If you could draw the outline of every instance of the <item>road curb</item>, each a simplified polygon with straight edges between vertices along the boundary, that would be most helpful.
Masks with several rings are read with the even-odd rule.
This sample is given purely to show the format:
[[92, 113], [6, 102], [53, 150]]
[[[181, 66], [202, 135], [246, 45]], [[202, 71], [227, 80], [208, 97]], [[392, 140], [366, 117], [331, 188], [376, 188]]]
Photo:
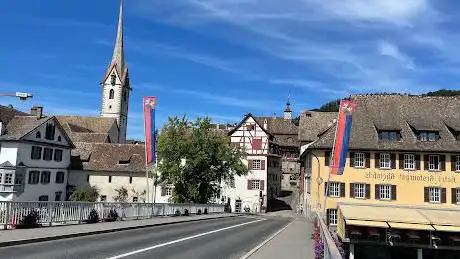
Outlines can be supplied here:
[[277, 236], [294, 222], [296, 220], [293, 220], [290, 222], [285, 226], [276, 232], [271, 236], [266, 239], [257, 246], [241, 257], [238, 259], [246, 259], [253, 255], [254, 254], [261, 248], [274, 238]]
[[227, 215], [229, 216], [220, 217], [216, 216], [216, 217], [203, 218], [187, 220], [188, 221], [166, 222], [158, 223], [143, 225], [136, 226], [124, 227], [113, 229], [100, 230], [96, 231], [86, 232], [67, 234], [56, 236], [42, 237], [38, 238], [34, 238], [19, 240], [15, 240], [3, 242], [0, 242], [0, 247], [14, 246], [19, 245], [44, 242], [49, 241], [64, 239], [93, 235], [109, 233], [124, 231], [129, 230], [139, 229], [151, 227], [168, 225], [184, 223], [202, 221], [216, 219], [234, 217], [238, 217], [241, 215]]

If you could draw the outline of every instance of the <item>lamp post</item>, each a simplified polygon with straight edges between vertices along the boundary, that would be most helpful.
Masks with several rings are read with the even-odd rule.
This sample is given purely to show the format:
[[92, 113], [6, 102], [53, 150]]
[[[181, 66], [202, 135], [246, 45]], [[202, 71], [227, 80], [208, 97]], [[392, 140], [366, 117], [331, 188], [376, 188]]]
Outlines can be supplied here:
[[23, 92], [17, 92], [15, 93], [0, 93], [0, 97], [1, 96], [16, 97], [20, 99], [22, 101], [24, 101], [30, 98], [33, 98], [33, 95], [29, 93]]

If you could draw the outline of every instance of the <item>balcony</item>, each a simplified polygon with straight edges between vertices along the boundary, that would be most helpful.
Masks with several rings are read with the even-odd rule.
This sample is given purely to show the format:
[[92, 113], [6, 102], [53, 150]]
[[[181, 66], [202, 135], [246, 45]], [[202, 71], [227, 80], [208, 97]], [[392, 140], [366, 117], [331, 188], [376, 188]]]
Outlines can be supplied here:
[[0, 193], [11, 193], [22, 192], [23, 188], [23, 186], [19, 184], [0, 184]]

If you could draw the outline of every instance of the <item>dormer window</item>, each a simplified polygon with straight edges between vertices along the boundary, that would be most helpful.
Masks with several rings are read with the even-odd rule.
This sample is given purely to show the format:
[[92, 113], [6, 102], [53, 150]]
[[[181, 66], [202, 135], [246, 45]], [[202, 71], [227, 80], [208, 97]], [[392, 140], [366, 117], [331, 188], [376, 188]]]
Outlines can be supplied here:
[[397, 141], [401, 140], [401, 135], [400, 131], [394, 130], [384, 130], [378, 132], [379, 140], [390, 141]]
[[417, 139], [421, 141], [435, 141], [439, 139], [440, 138], [439, 133], [440, 132], [434, 131], [420, 131], [418, 134]]
[[55, 125], [51, 124], [53, 123], [48, 123], [46, 126], [45, 139], [50, 140], [54, 140], [55, 134]]
[[40, 131], [37, 131], [36, 134], [36, 138], [39, 139], [41, 138], [41, 134]]
[[111, 76], [111, 84], [113, 87], [116, 83], [116, 76], [117, 75], [113, 74]]

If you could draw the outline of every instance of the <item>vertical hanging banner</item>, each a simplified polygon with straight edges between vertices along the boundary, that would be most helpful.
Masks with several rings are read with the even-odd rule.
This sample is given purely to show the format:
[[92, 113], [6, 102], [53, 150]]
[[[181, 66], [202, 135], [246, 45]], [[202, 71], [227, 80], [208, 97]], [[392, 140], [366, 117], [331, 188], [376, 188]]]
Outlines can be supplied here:
[[348, 149], [349, 141], [351, 133], [352, 123], [352, 115], [355, 109], [356, 105], [353, 101], [349, 100], [341, 100], [339, 108], [339, 114], [337, 124], [336, 134], [334, 144], [332, 157], [331, 174], [342, 175], [345, 165]]
[[144, 113], [145, 136], [146, 160], [146, 164], [154, 163], [156, 158], [155, 157], [155, 143], [156, 145], [155, 137], [155, 113], [156, 97], [143, 97]]

